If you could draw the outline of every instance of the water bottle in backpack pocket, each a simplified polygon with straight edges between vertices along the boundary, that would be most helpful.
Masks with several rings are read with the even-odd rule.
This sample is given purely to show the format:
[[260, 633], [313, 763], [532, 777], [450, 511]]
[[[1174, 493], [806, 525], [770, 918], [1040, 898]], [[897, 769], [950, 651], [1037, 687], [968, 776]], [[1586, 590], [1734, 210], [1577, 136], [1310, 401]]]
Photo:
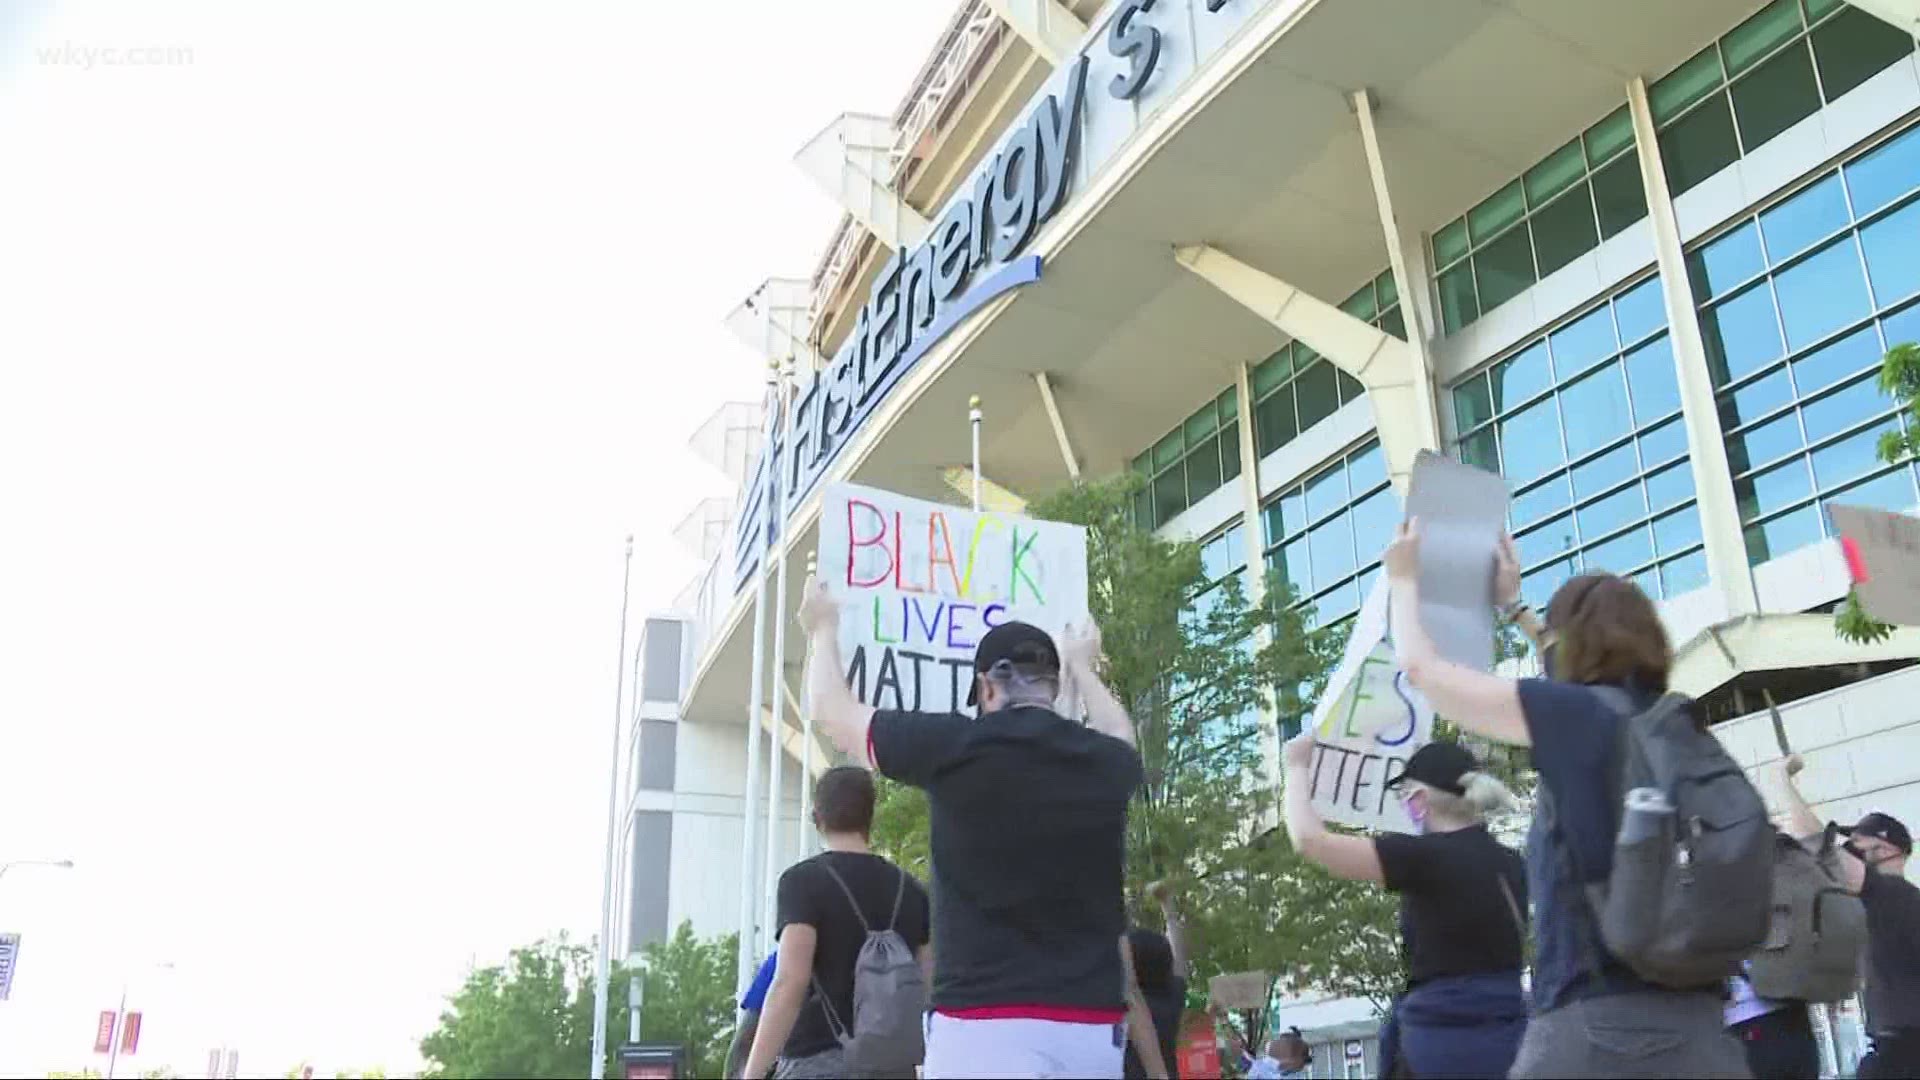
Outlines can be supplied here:
[[1859, 958], [1867, 940], [1866, 913], [1861, 899], [1845, 889], [1837, 863], [1832, 827], [1809, 842], [1818, 846], [1813, 850], [1785, 834], [1776, 835], [1771, 923], [1767, 937], [1749, 963], [1749, 980], [1757, 993], [1766, 998], [1822, 1003], [1840, 1002], [1855, 992]]

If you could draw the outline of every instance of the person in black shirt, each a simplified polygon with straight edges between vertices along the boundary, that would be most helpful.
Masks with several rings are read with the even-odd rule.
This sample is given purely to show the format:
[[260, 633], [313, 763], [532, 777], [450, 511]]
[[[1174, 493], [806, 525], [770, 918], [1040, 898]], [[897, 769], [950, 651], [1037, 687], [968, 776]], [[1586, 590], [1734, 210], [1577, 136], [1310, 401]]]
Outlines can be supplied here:
[[813, 816], [826, 850], [787, 869], [777, 888], [777, 963], [743, 1076], [758, 1079], [777, 1063], [776, 1078], [858, 1076], [848, 1068], [836, 1029], [847, 1032], [853, 1023], [854, 967], [869, 931], [892, 927], [914, 950], [924, 968], [929, 967], [929, 902], [925, 890], [902, 869], [870, 852], [868, 840], [876, 801], [872, 775], [862, 767], [842, 766], [827, 770], [815, 785]]
[[[1844, 885], [1859, 894], [1867, 915], [1867, 942], [1865, 959], [1865, 1014], [1874, 1049], [1860, 1062], [1857, 1075], [1864, 1080], [1886, 1077], [1920, 1077], [1920, 890], [1905, 875], [1913, 844], [1910, 832], [1902, 822], [1885, 813], [1869, 813], [1853, 826], [1837, 828], [1849, 838], [1838, 858]], [[1782, 777], [1794, 835], [1816, 835], [1826, 827], [1802, 795], [1794, 779], [1805, 765], [1797, 754], [1783, 760]]]
[[[813, 718], [842, 751], [870, 762], [886, 776], [928, 791], [933, 874], [935, 958], [925, 1077], [1043, 1076], [1120, 1077], [1124, 1044], [1125, 978], [1119, 941], [1127, 926], [1122, 893], [1127, 805], [1143, 774], [1130, 719], [1094, 671], [1101, 645], [1096, 627], [1067, 637], [1064, 657], [1047, 633], [1026, 623], [1002, 622], [981, 638], [973, 661], [979, 718], [877, 710], [858, 701], [848, 687], [838, 645], [839, 604], [819, 583], [811, 583], [799, 613], [813, 643], [807, 683]], [[1052, 706], [1066, 683], [1086, 705], [1086, 724], [1060, 716]]]
[[1401, 895], [1402, 950], [1409, 972], [1406, 992], [1396, 1001], [1391, 1026], [1398, 1038], [1397, 1054], [1418, 1078], [1506, 1076], [1524, 1032], [1527, 1014], [1522, 991], [1527, 897], [1524, 860], [1493, 838], [1485, 824], [1486, 814], [1514, 806], [1513, 796], [1460, 745], [1435, 742], [1419, 748], [1387, 786], [1396, 790], [1420, 835], [1384, 834], [1371, 839], [1329, 832], [1311, 802], [1312, 732], [1305, 733], [1286, 744], [1285, 820], [1296, 850], [1338, 877], [1380, 883]]
[[1185, 925], [1169, 885], [1158, 880], [1147, 887], [1147, 897], [1161, 907], [1166, 927], [1166, 934], [1137, 926], [1129, 930], [1125, 940], [1136, 985], [1144, 1003], [1152, 1029], [1150, 1034], [1130, 1030], [1122, 1071], [1126, 1080], [1146, 1080], [1153, 1072], [1150, 1060], [1143, 1060], [1140, 1048], [1146, 1038], [1158, 1048], [1163, 1075], [1178, 1080], [1177, 1049], [1191, 960]]

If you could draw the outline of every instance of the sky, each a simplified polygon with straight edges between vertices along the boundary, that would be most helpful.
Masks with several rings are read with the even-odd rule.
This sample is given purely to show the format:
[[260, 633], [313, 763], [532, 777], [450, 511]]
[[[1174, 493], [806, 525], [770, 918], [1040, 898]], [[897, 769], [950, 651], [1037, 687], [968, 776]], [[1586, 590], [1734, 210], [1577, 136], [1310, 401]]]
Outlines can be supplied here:
[[725, 400], [758, 397], [763, 363], [722, 329], [721, 318], [767, 276], [811, 273], [838, 214], [790, 159], [840, 111], [891, 112], [953, 10], [953, 0], [592, 2], [65, 3], [7, 0], [0, 14], [0, 776], [0, 860], [73, 859], [72, 871], [22, 865], [0, 876], [0, 929], [24, 935], [11, 1001], [0, 1002], [0, 1076], [90, 1067], [96, 1015], [127, 999], [145, 1018], [140, 1052], [120, 1075], [166, 1066], [200, 1076], [210, 1047], [237, 1047], [244, 1076], [382, 1066], [400, 1075], [470, 966], [562, 929], [583, 940], [598, 928], [623, 535], [634, 534], [633, 619], [669, 604], [698, 570], [669, 531], [698, 500], [727, 486], [685, 448], [694, 427]]

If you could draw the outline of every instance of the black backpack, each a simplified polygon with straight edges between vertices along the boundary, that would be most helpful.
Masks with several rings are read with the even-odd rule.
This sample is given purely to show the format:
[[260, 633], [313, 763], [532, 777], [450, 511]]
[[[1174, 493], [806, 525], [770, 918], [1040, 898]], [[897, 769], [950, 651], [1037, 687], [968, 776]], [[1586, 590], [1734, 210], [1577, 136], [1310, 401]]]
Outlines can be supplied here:
[[1771, 924], [1765, 940], [1749, 962], [1748, 977], [1758, 995], [1771, 999], [1826, 1003], [1842, 1001], [1853, 993], [1857, 985], [1859, 958], [1868, 938], [1864, 902], [1846, 889], [1837, 868], [1832, 826], [1810, 841], [1815, 851], [1783, 833], [1776, 837]]

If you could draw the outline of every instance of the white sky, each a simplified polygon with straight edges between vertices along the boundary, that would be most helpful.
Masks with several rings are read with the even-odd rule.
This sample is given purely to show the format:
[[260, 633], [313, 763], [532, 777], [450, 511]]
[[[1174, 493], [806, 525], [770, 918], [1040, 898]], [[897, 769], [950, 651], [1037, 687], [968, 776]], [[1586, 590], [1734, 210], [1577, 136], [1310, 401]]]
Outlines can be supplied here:
[[[114, 1007], [124, 978], [147, 1019], [141, 1054], [120, 1075], [165, 1065], [197, 1077], [212, 1045], [239, 1047], [243, 1075], [279, 1075], [292, 1066], [406, 1069], [468, 965], [564, 927], [583, 939], [597, 927], [622, 534], [635, 533], [635, 617], [670, 601], [696, 570], [668, 529], [720, 480], [684, 449], [691, 430], [722, 400], [757, 396], [762, 370], [719, 321], [765, 275], [810, 272], [837, 216], [790, 157], [840, 110], [891, 111], [955, 0], [633, 0], [623, 3], [89, 3], [0, 2], [0, 839], [0, 859], [74, 858], [74, 872], [19, 868], [0, 879], [0, 929], [25, 933], [12, 1001], [0, 1003], [0, 1076], [104, 1065], [90, 1055], [96, 1012]], [[191, 49], [173, 62], [83, 67], [84, 49]]]

